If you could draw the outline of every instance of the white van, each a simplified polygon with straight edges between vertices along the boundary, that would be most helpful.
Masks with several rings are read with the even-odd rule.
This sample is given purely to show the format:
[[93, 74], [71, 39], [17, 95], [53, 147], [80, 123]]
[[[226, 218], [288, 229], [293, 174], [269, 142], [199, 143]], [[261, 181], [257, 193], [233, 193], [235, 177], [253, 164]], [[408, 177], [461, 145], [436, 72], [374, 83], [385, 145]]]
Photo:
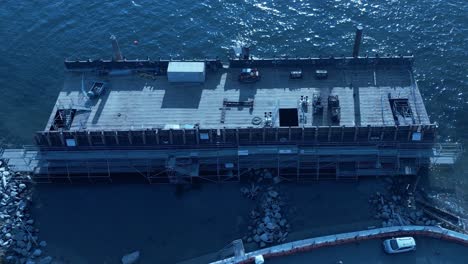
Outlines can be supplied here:
[[413, 237], [399, 237], [401, 238], [396, 238], [388, 239], [383, 242], [383, 245], [385, 252], [390, 254], [401, 253], [411, 251], [415, 251], [416, 249], [416, 243]]

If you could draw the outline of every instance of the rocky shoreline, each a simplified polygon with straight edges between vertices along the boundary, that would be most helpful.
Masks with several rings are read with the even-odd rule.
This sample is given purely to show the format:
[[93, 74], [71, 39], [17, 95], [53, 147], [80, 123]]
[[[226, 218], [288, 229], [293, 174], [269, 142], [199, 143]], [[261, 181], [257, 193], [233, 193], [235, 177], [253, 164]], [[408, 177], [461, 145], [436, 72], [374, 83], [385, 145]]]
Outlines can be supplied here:
[[386, 192], [377, 192], [372, 196], [370, 197], [369, 202], [375, 213], [375, 218], [382, 220], [382, 227], [386, 227], [406, 225], [418, 225], [435, 226], [440, 224], [415, 206], [414, 198], [415, 194], [413, 194], [409, 188], [411, 184], [400, 178], [395, 179], [389, 178], [385, 178], [386, 186]]
[[0, 224], [1, 228], [0, 241], [1, 248], [0, 257], [2, 263], [15, 264], [48, 264], [53, 262], [53, 258], [49, 256], [44, 256], [43, 252], [47, 245], [46, 241], [41, 241], [38, 236], [40, 230], [35, 227], [34, 222], [30, 214], [30, 208], [32, 201], [32, 183], [29, 175], [24, 175], [10, 171], [3, 161], [0, 161], [1, 190], [0, 213]]
[[255, 201], [254, 207], [250, 212], [250, 224], [248, 227], [248, 234], [242, 239], [248, 243], [255, 243], [261, 248], [284, 242], [286, 239], [290, 231], [290, 225], [285, 217], [287, 213], [284, 207], [285, 204], [275, 185], [281, 181], [279, 177], [273, 177], [270, 171], [266, 169], [262, 170], [252, 170], [251, 173], [252, 177], [251, 178], [249, 187], [241, 187], [241, 193], [246, 197]]

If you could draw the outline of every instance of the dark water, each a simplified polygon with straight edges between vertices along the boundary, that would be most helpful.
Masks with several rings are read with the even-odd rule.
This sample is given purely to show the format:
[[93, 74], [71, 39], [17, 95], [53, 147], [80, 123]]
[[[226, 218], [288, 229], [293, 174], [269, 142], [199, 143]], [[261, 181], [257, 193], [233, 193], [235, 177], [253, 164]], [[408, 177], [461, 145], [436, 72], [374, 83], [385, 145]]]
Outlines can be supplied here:
[[[0, 145], [14, 146], [32, 143], [32, 133], [44, 127], [57, 95], [63, 84], [63, 58], [99, 58], [112, 56], [109, 38], [110, 33], [117, 35], [124, 55], [129, 58], [156, 58], [160, 56], [209, 57], [219, 56], [223, 58], [234, 43], [245, 42], [252, 44], [254, 55], [338, 55], [351, 53], [355, 24], [365, 25], [363, 52], [401, 54], [413, 53], [416, 57], [415, 69], [420, 88], [432, 121], [439, 123], [443, 139], [468, 142], [468, 2], [464, 0], [401, 0], [349, 1], [341, 0], [293, 1], [265, 0], [224, 1], [218, 0], [190, 1], [186, 0], [174, 1], [123, 0], [115, 1], [21, 1], [3, 0], [0, 15]], [[138, 39], [138, 46], [132, 43]]]
[[[443, 136], [464, 141], [468, 140], [468, 91], [468, 2], [464, 0], [430, 0], [326, 1], [255, 1], [222, 1], [218, 0], [190, 1], [137, 1], [21, 1], [3, 0], [0, 12], [0, 89], [1, 96], [0, 119], [0, 142], [18, 145], [32, 143], [32, 132], [42, 129], [62, 85], [63, 58], [99, 58], [112, 56], [108, 35], [112, 33], [118, 36], [124, 53], [128, 58], [169, 56], [202, 57], [225, 56], [231, 46], [241, 41], [253, 44], [255, 55], [286, 55], [351, 54], [354, 26], [359, 23], [365, 25], [365, 35], [362, 51], [372, 53], [415, 53], [417, 78], [432, 120], [440, 124]], [[138, 40], [140, 45], [133, 45], [133, 40]]]

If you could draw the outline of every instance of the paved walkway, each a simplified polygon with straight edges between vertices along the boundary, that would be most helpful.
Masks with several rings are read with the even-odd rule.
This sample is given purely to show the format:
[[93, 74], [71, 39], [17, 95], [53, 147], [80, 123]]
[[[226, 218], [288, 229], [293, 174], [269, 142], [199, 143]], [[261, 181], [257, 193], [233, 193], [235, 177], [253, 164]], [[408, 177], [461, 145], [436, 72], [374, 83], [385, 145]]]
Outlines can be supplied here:
[[275, 258], [266, 260], [264, 264], [280, 264], [287, 263], [308, 264], [313, 263], [334, 264], [341, 260], [343, 264], [366, 263], [378, 264], [395, 263], [435, 264], [442, 263], [468, 263], [468, 247], [459, 244], [432, 238], [424, 238], [416, 238], [417, 248], [415, 252], [404, 253], [395, 255], [389, 255], [384, 253], [380, 239], [364, 241], [357, 243], [343, 245], [331, 247], [326, 247], [299, 254]]

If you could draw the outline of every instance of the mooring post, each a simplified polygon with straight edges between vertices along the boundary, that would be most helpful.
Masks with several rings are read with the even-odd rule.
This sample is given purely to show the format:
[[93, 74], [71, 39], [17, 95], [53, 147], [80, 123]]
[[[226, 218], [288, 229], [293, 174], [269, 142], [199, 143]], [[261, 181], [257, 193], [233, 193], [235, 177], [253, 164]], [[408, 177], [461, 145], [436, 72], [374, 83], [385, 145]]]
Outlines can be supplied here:
[[353, 57], [356, 58], [359, 56], [359, 52], [362, 36], [363, 26], [358, 25], [356, 28], [356, 32], [355, 41], [353, 49]]
[[112, 43], [113, 53], [113, 58], [115, 61], [119, 61], [123, 59], [122, 53], [121, 52], [116, 38], [115, 35], [111, 35], [110, 40], [111, 38]]

